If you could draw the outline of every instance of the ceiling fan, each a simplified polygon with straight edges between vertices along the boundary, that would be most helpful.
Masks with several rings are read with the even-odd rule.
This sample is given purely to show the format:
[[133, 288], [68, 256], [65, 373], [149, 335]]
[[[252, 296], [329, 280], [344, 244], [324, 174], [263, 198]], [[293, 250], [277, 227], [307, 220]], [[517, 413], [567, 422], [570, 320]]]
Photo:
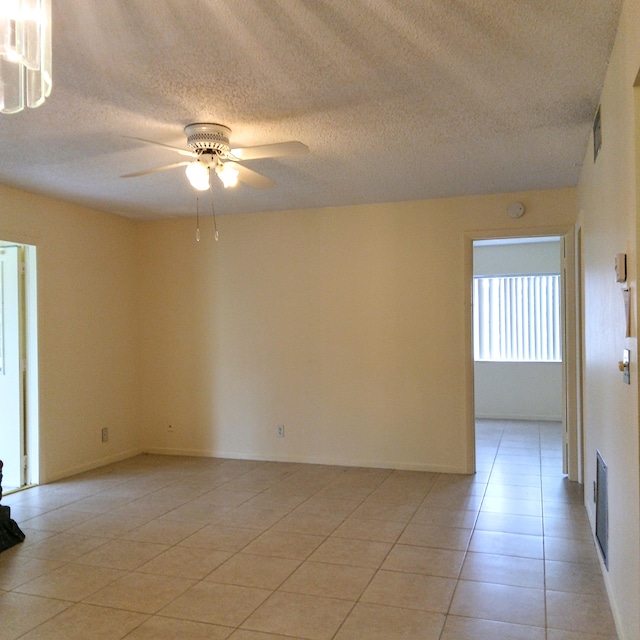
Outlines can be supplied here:
[[231, 129], [223, 125], [214, 123], [194, 123], [186, 126], [184, 130], [187, 137], [188, 150], [149, 140], [133, 137], [132, 139], [170, 149], [190, 159], [155, 168], [126, 174], [120, 177], [136, 177], [182, 166], [186, 167], [185, 173], [191, 185], [198, 190], [202, 191], [210, 189], [210, 176], [213, 170], [222, 182], [225, 188], [235, 186], [239, 181], [255, 188], [262, 189], [271, 187], [275, 184], [273, 180], [239, 163], [249, 160], [306, 154], [310, 149], [299, 140], [240, 148], [231, 148], [230, 139]]

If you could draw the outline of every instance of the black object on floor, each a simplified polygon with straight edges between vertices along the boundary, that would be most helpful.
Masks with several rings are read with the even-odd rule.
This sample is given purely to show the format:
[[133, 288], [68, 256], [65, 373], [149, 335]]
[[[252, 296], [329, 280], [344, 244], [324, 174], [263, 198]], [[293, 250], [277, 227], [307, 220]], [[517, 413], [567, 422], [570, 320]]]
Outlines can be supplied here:
[[[16, 522], [11, 519], [10, 507], [0, 505], [0, 552], [12, 547], [25, 539], [25, 535], [20, 529]], [[0, 459], [0, 501], [2, 497], [2, 470], [3, 464]]]

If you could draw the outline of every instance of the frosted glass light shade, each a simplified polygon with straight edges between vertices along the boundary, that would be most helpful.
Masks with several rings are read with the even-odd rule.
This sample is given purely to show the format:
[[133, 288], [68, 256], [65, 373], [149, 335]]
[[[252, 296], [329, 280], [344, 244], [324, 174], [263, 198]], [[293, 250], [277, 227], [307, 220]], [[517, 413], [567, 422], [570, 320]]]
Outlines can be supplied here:
[[52, 83], [51, 4], [51, 0], [0, 0], [0, 113], [16, 113], [22, 110], [25, 106], [33, 108], [40, 106], [51, 93]]
[[193, 188], [197, 190], [204, 191], [210, 189], [209, 174], [209, 167], [198, 160], [196, 160], [187, 165], [185, 172], [188, 179]]
[[233, 168], [229, 164], [224, 164], [216, 169], [217, 174], [219, 178], [222, 182], [225, 188], [233, 187], [237, 185], [239, 172], [238, 170]]

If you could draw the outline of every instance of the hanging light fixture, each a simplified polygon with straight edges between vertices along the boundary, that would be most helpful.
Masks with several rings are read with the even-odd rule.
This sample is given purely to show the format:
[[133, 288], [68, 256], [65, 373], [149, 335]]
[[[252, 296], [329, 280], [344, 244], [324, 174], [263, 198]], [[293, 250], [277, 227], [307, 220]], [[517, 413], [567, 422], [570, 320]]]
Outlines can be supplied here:
[[22, 111], [25, 106], [32, 108], [40, 106], [50, 94], [52, 86], [51, 0], [0, 0], [0, 112], [10, 114]]
[[199, 159], [187, 164], [185, 171], [186, 175], [192, 187], [200, 191], [207, 191], [210, 187], [210, 167]]
[[216, 172], [219, 178], [223, 182], [224, 188], [235, 187], [238, 183], [239, 171], [231, 166], [230, 164], [226, 163], [220, 164], [216, 167]]

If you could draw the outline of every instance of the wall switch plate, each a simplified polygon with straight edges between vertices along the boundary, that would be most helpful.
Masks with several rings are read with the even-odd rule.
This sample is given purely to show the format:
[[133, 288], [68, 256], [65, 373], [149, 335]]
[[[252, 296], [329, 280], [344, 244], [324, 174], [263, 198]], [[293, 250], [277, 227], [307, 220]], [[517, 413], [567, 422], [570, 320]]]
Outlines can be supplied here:
[[623, 383], [630, 385], [630, 349], [623, 349], [623, 361], [622, 359], [623, 366]]

